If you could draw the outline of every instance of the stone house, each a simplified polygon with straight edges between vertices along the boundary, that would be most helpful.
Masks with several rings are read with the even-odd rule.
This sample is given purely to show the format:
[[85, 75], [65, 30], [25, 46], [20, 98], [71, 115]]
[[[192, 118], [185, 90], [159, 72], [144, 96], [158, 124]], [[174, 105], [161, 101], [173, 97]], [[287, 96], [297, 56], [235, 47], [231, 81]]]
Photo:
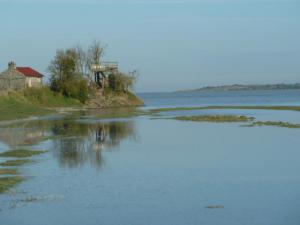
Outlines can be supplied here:
[[0, 73], [0, 90], [16, 90], [23, 89], [27, 87], [38, 87], [42, 85], [42, 83], [43, 75], [30, 67], [17, 67], [15, 63], [11, 61], [8, 65], [8, 69]]

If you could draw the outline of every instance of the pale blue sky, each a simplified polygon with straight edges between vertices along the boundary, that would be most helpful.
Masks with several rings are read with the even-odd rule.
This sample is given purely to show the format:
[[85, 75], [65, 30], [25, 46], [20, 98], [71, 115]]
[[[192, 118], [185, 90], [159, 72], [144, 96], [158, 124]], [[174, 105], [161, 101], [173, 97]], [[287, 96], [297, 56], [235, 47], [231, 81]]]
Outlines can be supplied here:
[[80, 44], [85, 46], [96, 38], [109, 45], [104, 59], [119, 61], [121, 68], [125, 71], [136, 69], [140, 71], [140, 78], [136, 87], [136, 91], [165, 91], [214, 85], [241, 83], [247, 84], [254, 83], [284, 83], [300, 82], [300, 0], [178, 0], [112, 0], [108, 1], [94, 0], [65, 0], [61, 1], [57, 0], [0, 0], [0, 71], [4, 70], [9, 60], [15, 60], [19, 66], [29, 65], [47, 74], [46, 69], [57, 48], [65, 48]]

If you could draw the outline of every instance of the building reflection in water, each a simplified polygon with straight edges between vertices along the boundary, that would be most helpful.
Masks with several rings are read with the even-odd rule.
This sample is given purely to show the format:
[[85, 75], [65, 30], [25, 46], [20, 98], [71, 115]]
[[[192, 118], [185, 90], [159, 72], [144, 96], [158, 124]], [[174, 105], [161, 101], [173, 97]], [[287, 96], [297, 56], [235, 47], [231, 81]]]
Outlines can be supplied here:
[[61, 166], [66, 167], [76, 167], [88, 163], [101, 168], [104, 162], [103, 155], [103, 151], [109, 151], [118, 150], [122, 141], [129, 139], [134, 141], [138, 141], [134, 121], [119, 121], [87, 123], [82, 122], [78, 122], [74, 120], [40, 120], [1, 128], [0, 137], [0, 141], [12, 148], [28, 144], [33, 145], [37, 145], [47, 137], [52, 141], [47, 142], [50, 151], [53, 151], [55, 157]]
[[6, 145], [10, 148], [16, 148], [20, 146], [31, 146], [39, 143], [43, 138], [46, 134], [45, 130], [37, 126], [31, 126], [30, 123], [26, 124], [24, 123], [16, 124], [8, 126], [2, 127], [0, 127], [0, 142], [1, 142]]

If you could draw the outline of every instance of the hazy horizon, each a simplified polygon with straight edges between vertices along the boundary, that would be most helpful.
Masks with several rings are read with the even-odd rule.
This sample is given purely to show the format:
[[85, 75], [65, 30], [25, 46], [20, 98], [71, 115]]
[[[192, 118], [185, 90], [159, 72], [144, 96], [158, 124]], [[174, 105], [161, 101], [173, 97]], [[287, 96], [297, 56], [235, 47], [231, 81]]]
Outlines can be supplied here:
[[212, 86], [236, 84], [300, 83], [300, 47], [299, 42], [300, 2], [285, 0], [214, 0], [210, 1], [202, 0], [178, 1], [180, 0], [130, 1], [126, 0], [100, 1], [67, 0], [61, 1], [34, 1], [24, 0], [0, 1], [0, 71], [6, 69], [9, 61], [14, 60], [20, 66], [30, 66], [47, 75], [47, 68], [57, 49], [72, 47], [79, 44], [85, 47], [92, 41], [96, 39], [108, 45], [104, 59], [118, 61], [123, 72], [138, 69], [140, 76], [136, 88], [138, 92], [161, 91], [170, 91], [199, 88], [205, 86]]

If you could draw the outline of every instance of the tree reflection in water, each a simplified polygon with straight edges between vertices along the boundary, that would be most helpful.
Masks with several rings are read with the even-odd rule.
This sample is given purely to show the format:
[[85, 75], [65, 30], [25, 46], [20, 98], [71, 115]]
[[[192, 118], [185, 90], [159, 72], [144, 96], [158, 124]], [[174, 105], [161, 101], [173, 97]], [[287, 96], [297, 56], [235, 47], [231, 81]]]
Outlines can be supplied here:
[[102, 166], [104, 162], [102, 154], [102, 151], [118, 149], [122, 141], [128, 138], [135, 140], [138, 140], [135, 131], [134, 121], [120, 122], [112, 122], [92, 124], [87, 124], [68, 121], [63, 122], [54, 124], [52, 131], [55, 138], [53, 140], [53, 148], [55, 155], [59, 161], [60, 165], [70, 167], [74, 167], [89, 163], [96, 166]]

